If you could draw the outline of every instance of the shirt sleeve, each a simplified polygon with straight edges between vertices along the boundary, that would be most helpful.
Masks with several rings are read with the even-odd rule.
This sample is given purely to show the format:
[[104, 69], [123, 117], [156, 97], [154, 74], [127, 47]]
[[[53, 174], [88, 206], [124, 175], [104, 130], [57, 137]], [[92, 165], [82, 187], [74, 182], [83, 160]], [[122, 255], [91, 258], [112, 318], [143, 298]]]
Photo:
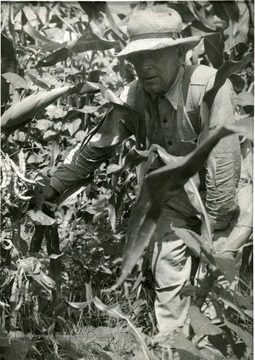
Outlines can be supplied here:
[[[209, 214], [215, 221], [215, 229], [223, 229], [228, 225], [238, 207], [237, 200], [237, 188], [240, 175], [241, 163], [241, 155], [238, 135], [231, 135], [220, 140], [213, 150], [207, 162], [206, 169], [206, 208]], [[210, 136], [221, 126], [234, 123], [234, 94], [231, 83], [228, 79], [225, 84], [220, 88], [215, 98], [208, 116], [208, 130]], [[212, 76], [205, 90], [207, 90], [212, 87], [214, 79]]]
[[100, 128], [86, 145], [72, 150], [72, 154], [69, 155], [64, 163], [55, 172], [51, 179], [50, 186], [54, 188], [60, 195], [67, 189], [79, 181], [83, 180], [85, 178], [97, 168], [108, 158], [112, 155], [117, 146], [125, 139], [132, 135], [134, 131], [134, 120], [135, 118], [133, 112], [124, 106], [113, 105], [113, 107], [103, 120], [102, 126]]

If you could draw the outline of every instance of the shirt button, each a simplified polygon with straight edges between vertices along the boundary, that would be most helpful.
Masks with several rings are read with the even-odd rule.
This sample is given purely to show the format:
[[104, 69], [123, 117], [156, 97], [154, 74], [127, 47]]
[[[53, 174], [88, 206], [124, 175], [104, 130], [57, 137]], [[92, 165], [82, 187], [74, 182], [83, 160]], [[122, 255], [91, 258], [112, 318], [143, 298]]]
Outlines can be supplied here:
[[172, 141], [168, 140], [170, 141], [167, 142], [170, 147], [172, 145]]
[[165, 117], [163, 120], [164, 123], [167, 123], [167, 119]]

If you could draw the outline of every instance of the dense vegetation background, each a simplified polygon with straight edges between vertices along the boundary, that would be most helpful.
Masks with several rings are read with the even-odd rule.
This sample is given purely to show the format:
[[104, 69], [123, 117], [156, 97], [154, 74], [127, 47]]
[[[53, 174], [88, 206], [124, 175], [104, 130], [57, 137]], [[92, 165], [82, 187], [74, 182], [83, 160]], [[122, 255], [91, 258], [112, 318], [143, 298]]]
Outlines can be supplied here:
[[[193, 304], [190, 311], [191, 323], [194, 333], [188, 341], [179, 334], [171, 345], [166, 341], [163, 355], [153, 338], [156, 332], [153, 310], [153, 282], [146, 262], [137, 261], [151, 234], [149, 226], [145, 239], [139, 239], [139, 252], [136, 246], [140, 233], [134, 234], [134, 228], [139, 230], [142, 221], [138, 216], [129, 229], [130, 249], [124, 249], [128, 221], [140, 186], [141, 171], [135, 171], [136, 162], [150, 161], [156, 150], [138, 155], [133, 148], [136, 142], [131, 138], [121, 145], [115, 156], [97, 170], [94, 175], [62, 196], [56, 204], [45, 204], [43, 191], [50, 177], [72, 149], [90, 136], [100, 123], [109, 107], [118, 103], [118, 96], [125, 85], [136, 77], [131, 64], [114, 56], [128, 41], [126, 26], [131, 11], [136, 7], [154, 6], [158, 2], [1, 2], [1, 27], [1, 110], [2, 114], [1, 125], [1, 204], [0, 357], [6, 360], [41, 359], [115, 359], [172, 359], [177, 350], [181, 359], [209, 359], [210, 355], [199, 351], [200, 340], [207, 334], [211, 344], [220, 351], [217, 359], [252, 359], [252, 249], [250, 233], [246, 245], [236, 252], [236, 257], [216, 255], [210, 250], [210, 235], [205, 247], [194, 234], [182, 234], [195, 253], [204, 252], [206, 264], [210, 264], [203, 282], [184, 288], [183, 296], [192, 296]], [[236, 119], [242, 123], [253, 115], [254, 80], [253, 75], [253, 1], [172, 1], [167, 3], [181, 13], [184, 23], [183, 35], [199, 34], [205, 38], [194, 50], [187, 52], [187, 64], [205, 64], [219, 69], [215, 92], [228, 76], [232, 82], [236, 93]], [[242, 138], [244, 183], [252, 183], [252, 146], [247, 127], [247, 136]], [[215, 306], [218, 323], [209, 319], [211, 303]], [[164, 197], [164, 185], [161, 189], [152, 189], [158, 197]], [[229, 282], [224, 287], [219, 280], [222, 273]], [[209, 108], [214, 96], [211, 92], [206, 99]], [[175, 182], [184, 180], [171, 172]], [[121, 275], [121, 286], [114, 286]], [[237, 290], [230, 285], [235, 278]], [[141, 196], [140, 209], [144, 209]]]

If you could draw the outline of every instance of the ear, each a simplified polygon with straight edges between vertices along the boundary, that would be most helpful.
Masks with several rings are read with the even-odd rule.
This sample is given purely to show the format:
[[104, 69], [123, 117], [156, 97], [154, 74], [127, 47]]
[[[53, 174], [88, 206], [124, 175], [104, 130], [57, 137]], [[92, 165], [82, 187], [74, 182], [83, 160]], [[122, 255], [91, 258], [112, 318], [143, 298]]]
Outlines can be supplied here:
[[186, 54], [185, 47], [181, 45], [179, 47], [178, 45], [177, 52], [177, 64], [180, 66], [185, 62], [185, 58]]

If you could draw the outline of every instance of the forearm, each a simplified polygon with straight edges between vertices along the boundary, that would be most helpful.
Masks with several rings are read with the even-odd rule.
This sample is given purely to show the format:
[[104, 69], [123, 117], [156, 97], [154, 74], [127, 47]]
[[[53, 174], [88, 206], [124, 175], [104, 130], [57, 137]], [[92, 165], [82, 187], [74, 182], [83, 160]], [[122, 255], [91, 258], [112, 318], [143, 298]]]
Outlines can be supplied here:
[[222, 229], [227, 226], [238, 208], [237, 193], [237, 189], [240, 172], [240, 161], [239, 142], [237, 136], [231, 136], [226, 138], [220, 142], [213, 152], [212, 157], [207, 166], [206, 181], [206, 208], [208, 213], [215, 221], [215, 229]]
[[50, 185], [46, 187], [44, 191], [44, 197], [46, 201], [53, 202], [60, 196], [60, 192], [59, 194], [54, 188], [53, 189]]
[[44, 192], [45, 200], [53, 202], [63, 193], [69, 188], [73, 185], [84, 179], [97, 168], [99, 167], [102, 162], [103, 162], [107, 155], [106, 149], [101, 150], [99, 149], [90, 150], [90, 148], [87, 144], [82, 150], [80, 147], [73, 149], [64, 162], [56, 171], [51, 178], [49, 186], [47, 186]]
[[76, 183], [84, 179], [102, 164], [107, 158], [111, 157], [117, 146], [125, 139], [132, 135], [132, 131], [128, 129], [127, 124], [130, 119], [130, 112], [125, 108], [119, 106], [108, 113], [104, 120], [100, 129], [90, 140], [86, 145], [72, 151], [72, 156], [68, 156], [65, 161], [64, 164], [59, 167], [52, 177], [50, 185], [59, 193], [62, 194], [67, 189]]
[[231, 226], [224, 230], [215, 231], [214, 238], [214, 244], [215, 250], [220, 252], [227, 253], [234, 253], [242, 247], [252, 234], [253, 226], [253, 206], [252, 202], [253, 188], [252, 184], [242, 184], [238, 189], [238, 193], [239, 211], [236, 215], [231, 223]]
[[[221, 140], [214, 148], [207, 163], [206, 172], [206, 208], [209, 214], [215, 221], [215, 229], [222, 229], [227, 226], [238, 208], [237, 193], [237, 188], [240, 175], [241, 161], [241, 156], [239, 140], [237, 135], [231, 135]], [[208, 124], [208, 130], [210, 136], [222, 126], [234, 123], [234, 116], [233, 93], [231, 85], [228, 81], [218, 92], [216, 96], [209, 115]]]
[[106, 159], [106, 158], [110, 156], [112, 149], [108, 149], [104, 148], [103, 149], [90, 147], [89, 144], [82, 149], [77, 149], [76, 152], [70, 160], [70, 161], [63, 164], [58, 168], [52, 177], [50, 181], [50, 186], [56, 191], [61, 194], [67, 189], [76, 183], [84, 179], [89, 175], [95, 171]]

